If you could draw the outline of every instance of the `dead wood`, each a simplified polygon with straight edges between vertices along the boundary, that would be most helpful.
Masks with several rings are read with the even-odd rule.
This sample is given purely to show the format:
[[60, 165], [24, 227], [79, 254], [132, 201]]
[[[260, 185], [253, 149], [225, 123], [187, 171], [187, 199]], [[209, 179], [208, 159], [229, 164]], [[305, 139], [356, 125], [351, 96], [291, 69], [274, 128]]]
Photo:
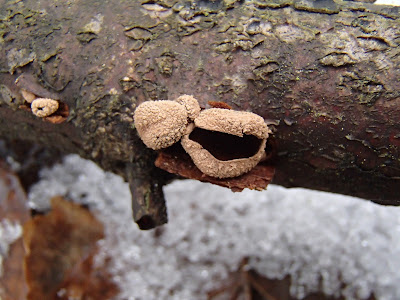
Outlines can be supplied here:
[[[141, 215], [153, 219], [149, 224], [160, 224], [166, 221], [165, 215], [156, 221], [142, 205], [155, 193], [156, 203], [163, 203], [161, 186], [171, 177], [154, 168], [155, 154], [144, 146], [137, 136], [133, 123], [133, 113], [137, 105], [147, 100], [174, 99], [183, 94], [193, 94], [204, 108], [209, 107], [208, 102], [223, 102], [234, 109], [253, 112], [265, 118], [273, 130], [275, 156], [271, 162], [277, 168], [273, 182], [288, 187], [304, 187], [363, 197], [382, 204], [399, 205], [400, 161], [399, 151], [400, 141], [400, 33], [399, 8], [347, 1], [269, 0], [239, 1], [232, 0], [199, 1], [162, 0], [154, 1], [60, 1], [55, 6], [54, 1], [0, 1], [0, 136], [10, 140], [25, 140], [60, 149], [67, 153], [77, 153], [128, 179], [132, 187], [143, 187], [135, 193], [135, 215], [143, 208]], [[31, 114], [30, 106], [22, 99], [22, 89], [39, 97], [58, 100], [62, 108], [55, 113], [56, 118], [44, 119]], [[160, 204], [157, 215], [166, 208]]]

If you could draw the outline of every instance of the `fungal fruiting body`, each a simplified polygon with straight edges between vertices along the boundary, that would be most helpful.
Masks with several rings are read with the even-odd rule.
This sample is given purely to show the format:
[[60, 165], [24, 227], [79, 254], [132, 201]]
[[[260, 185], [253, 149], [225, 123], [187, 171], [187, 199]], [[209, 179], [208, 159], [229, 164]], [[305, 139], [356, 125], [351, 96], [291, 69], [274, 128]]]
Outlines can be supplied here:
[[36, 95], [24, 89], [21, 89], [21, 94], [26, 102], [29, 103], [31, 103], [37, 98]]
[[146, 146], [152, 149], [156, 150], [168, 147], [179, 141], [184, 133], [188, 123], [187, 113], [184, 106], [174, 101], [166, 100], [161, 100], [157, 101], [150, 101], [142, 103], [135, 111], [134, 119], [135, 125], [139, 135]]
[[136, 108], [134, 119], [138, 133], [146, 146], [155, 150], [168, 147], [180, 140], [183, 147], [199, 170], [206, 175], [218, 178], [227, 178], [236, 177], [248, 172], [258, 164], [264, 156], [266, 143], [269, 134], [269, 130], [262, 117], [252, 113], [219, 108], [206, 109], [201, 112], [197, 101], [193, 96], [183, 95], [175, 101], [164, 100], [144, 102]]
[[46, 121], [55, 124], [63, 123], [69, 115], [69, 109], [67, 104], [59, 100], [59, 95], [50, 91], [42, 86], [41, 86], [36, 77], [28, 73], [22, 73], [15, 81], [16, 86], [20, 87], [20, 93], [25, 104], [20, 107], [25, 109], [29, 107], [34, 115], [41, 118]]
[[182, 95], [176, 99], [176, 103], [177, 102], [185, 107], [187, 114], [189, 119], [193, 121], [199, 114], [201, 110], [197, 100], [192, 96], [190, 95]]
[[43, 118], [49, 116], [57, 111], [59, 106], [58, 101], [56, 100], [45, 98], [38, 98], [34, 100], [33, 100], [31, 104], [31, 109], [33, 114], [39, 117]]
[[262, 117], [252, 113], [215, 108], [201, 111], [199, 116], [195, 119], [194, 124], [189, 125], [186, 133], [182, 138], [181, 143], [186, 152], [190, 155], [195, 165], [205, 174], [213, 177], [222, 178], [236, 177], [248, 172], [258, 164], [265, 154], [266, 139], [268, 138], [268, 129]]

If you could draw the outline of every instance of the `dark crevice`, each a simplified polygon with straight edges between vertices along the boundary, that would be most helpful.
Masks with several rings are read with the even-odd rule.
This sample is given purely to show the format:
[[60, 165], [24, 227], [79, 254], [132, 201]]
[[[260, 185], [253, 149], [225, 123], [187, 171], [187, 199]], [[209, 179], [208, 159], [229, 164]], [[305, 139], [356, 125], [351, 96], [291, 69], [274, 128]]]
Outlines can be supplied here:
[[206, 130], [199, 128], [195, 128], [188, 138], [200, 144], [213, 155], [213, 156], [219, 160], [225, 161], [234, 159], [247, 158], [255, 155], [258, 151], [262, 142], [262, 140], [252, 135], [245, 135], [242, 137], [220, 132]]

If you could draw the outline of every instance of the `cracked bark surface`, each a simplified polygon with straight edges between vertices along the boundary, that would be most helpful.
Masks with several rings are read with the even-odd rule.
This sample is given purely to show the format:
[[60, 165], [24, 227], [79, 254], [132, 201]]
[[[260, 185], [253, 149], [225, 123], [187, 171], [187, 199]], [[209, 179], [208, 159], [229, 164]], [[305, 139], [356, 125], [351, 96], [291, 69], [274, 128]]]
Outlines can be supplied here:
[[[154, 168], [155, 153], [145, 147], [136, 134], [133, 122], [133, 112], [138, 104], [151, 99], [174, 99], [183, 94], [193, 94], [204, 108], [209, 101], [225, 102], [235, 110], [251, 111], [265, 118], [274, 132], [273, 138], [277, 154], [273, 161], [276, 171], [273, 183], [289, 187], [303, 187], [363, 197], [381, 204], [399, 205], [400, 161], [399, 151], [400, 143], [400, 33], [399, 8], [354, 2], [298, 0], [262, 1], [186, 1], [174, 0], [142, 1], [63, 1], [56, 4], [52, 1], [29, 2], [0, 0], [0, 136], [9, 140], [21, 139], [60, 149], [66, 153], [77, 153], [98, 163], [105, 169], [121, 175], [130, 182], [131, 189], [140, 186], [134, 193], [143, 215], [164, 215], [156, 225], [166, 221], [160, 187], [172, 176]], [[19, 109], [22, 103], [21, 88], [32, 91], [39, 86], [70, 108], [68, 119], [60, 124], [52, 124], [34, 116], [27, 109]], [[16, 86], [15, 80], [22, 75], [32, 79]], [[152, 198], [159, 206], [158, 213], [151, 212]]]

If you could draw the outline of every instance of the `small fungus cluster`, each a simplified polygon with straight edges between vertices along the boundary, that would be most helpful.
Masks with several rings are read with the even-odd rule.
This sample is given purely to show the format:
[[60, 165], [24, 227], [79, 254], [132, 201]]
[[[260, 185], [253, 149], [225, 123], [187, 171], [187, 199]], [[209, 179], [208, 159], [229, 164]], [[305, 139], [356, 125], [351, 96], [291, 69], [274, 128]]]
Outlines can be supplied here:
[[52, 99], [44, 98], [36, 98], [31, 104], [32, 113], [37, 116], [43, 118], [51, 115], [57, 111], [59, 106], [58, 101]]
[[181, 140], [181, 144], [199, 170], [206, 175], [217, 178], [232, 178], [247, 173], [259, 163], [265, 154], [266, 141], [270, 132], [262, 117], [251, 112], [236, 111], [223, 108], [214, 108], [201, 110], [197, 100], [193, 96], [183, 95], [174, 100], [147, 101], [138, 106], [135, 112], [134, 120], [139, 136], [147, 147], [156, 150], [169, 147]]
[[44, 120], [55, 124], [64, 122], [67, 118], [69, 114], [68, 105], [58, 100], [58, 96], [54, 93], [50, 92], [39, 84], [34, 76], [27, 74], [23, 74], [16, 79], [15, 84], [21, 89], [19, 90], [23, 100], [19, 108], [28, 109], [36, 116]]
[[31, 110], [34, 115], [41, 118], [47, 117], [53, 114], [58, 110], [59, 106], [59, 104], [57, 100], [55, 100], [47, 98], [42, 98], [38, 97], [34, 94], [26, 90], [22, 89], [21, 94], [26, 102], [30, 104]]

